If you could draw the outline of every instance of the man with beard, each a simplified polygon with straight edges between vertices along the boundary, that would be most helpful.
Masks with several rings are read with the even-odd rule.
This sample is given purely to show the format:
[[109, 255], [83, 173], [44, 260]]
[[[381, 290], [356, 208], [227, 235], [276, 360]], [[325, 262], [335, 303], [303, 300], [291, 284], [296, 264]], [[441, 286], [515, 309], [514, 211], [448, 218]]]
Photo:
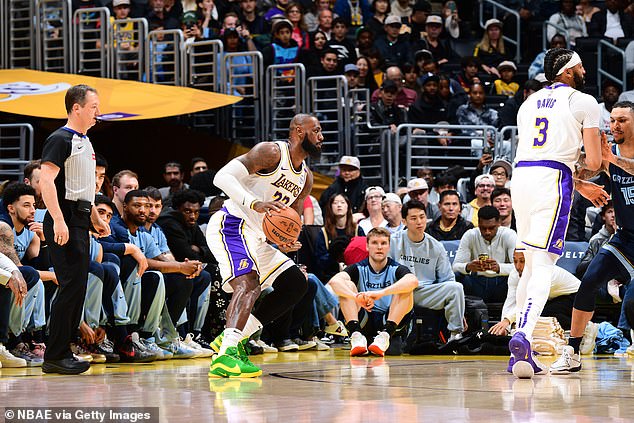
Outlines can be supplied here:
[[[312, 189], [313, 177], [304, 160], [309, 157], [319, 159], [323, 141], [322, 129], [317, 117], [305, 114], [297, 114], [291, 120], [288, 142], [260, 142], [247, 153], [234, 159], [217, 172], [213, 183], [227, 194], [229, 198], [224, 204], [223, 208], [211, 217], [207, 230], [207, 243], [218, 261], [224, 290], [233, 294], [226, 313], [226, 329], [210, 346], [218, 349], [218, 355], [210, 364], [209, 377], [257, 377], [263, 372], [249, 361], [244, 346], [245, 340], [262, 327], [287, 312], [302, 298], [307, 288], [307, 280], [302, 272], [284, 252], [296, 251], [302, 246], [297, 242], [279, 246], [280, 250], [267, 243], [262, 228], [264, 213], [277, 212], [291, 205], [300, 214], [305, 199]], [[252, 309], [262, 289], [272, 285], [273, 291], [261, 300], [257, 309]]]
[[[176, 327], [179, 319], [187, 303], [193, 288], [193, 279], [199, 275], [202, 269], [202, 263], [194, 260], [177, 261], [160, 251], [151, 235], [145, 230], [138, 230], [146, 224], [149, 207], [149, 199], [146, 192], [139, 190], [132, 190], [125, 195], [122, 218], [127, 230], [128, 239], [120, 239], [120, 241], [132, 243], [141, 249], [146, 257], [149, 271], [140, 276], [136, 272], [136, 261], [124, 256], [121, 263], [121, 280], [125, 282], [124, 289], [129, 308], [131, 324], [144, 324], [143, 331], [139, 335], [147, 340], [153, 335], [158, 327], [158, 316], [162, 307], [153, 308], [157, 303], [154, 296], [164, 294], [165, 302], [172, 324]], [[167, 348], [177, 357], [191, 357], [190, 351], [182, 351], [178, 339], [172, 339], [172, 344]], [[140, 312], [132, 312], [139, 304], [139, 295], [138, 290], [139, 282], [141, 283], [140, 302]], [[156, 319], [151, 324], [147, 324], [149, 319]], [[160, 288], [164, 283], [164, 291]]]
[[[603, 245], [588, 267], [584, 275], [576, 297], [573, 310], [569, 345], [564, 347], [561, 356], [551, 367], [551, 374], [566, 374], [581, 370], [579, 350], [584, 330], [587, 324], [592, 318], [595, 306], [595, 296], [600, 286], [605, 286], [606, 282], [613, 279], [626, 281], [631, 279], [634, 272], [632, 265], [634, 258], [633, 242], [634, 236], [633, 204], [634, 188], [634, 102], [616, 102], [611, 112], [610, 129], [614, 137], [614, 146], [610, 147], [604, 134], [602, 135], [601, 152], [603, 161], [599, 170], [609, 174], [616, 221], [618, 228], [607, 243]], [[631, 289], [627, 290], [623, 303], [624, 312], [631, 327], [634, 322], [630, 320], [632, 314]], [[583, 177], [592, 176], [598, 172], [587, 172]]]
[[[545, 76], [552, 84], [528, 97], [520, 108], [518, 115], [518, 129], [519, 139], [513, 176], [512, 193], [518, 228], [517, 248], [524, 253], [526, 265], [517, 289], [518, 320], [517, 331], [509, 342], [513, 374], [520, 378], [530, 378], [536, 373], [542, 373], [547, 370], [533, 359], [530, 341], [536, 324], [547, 300], [556, 262], [563, 252], [565, 235], [568, 225], [572, 199], [574, 189], [598, 206], [603, 205], [609, 197], [600, 187], [582, 180], [578, 174], [573, 180], [573, 172], [583, 145], [586, 153], [583, 166], [590, 171], [597, 171], [601, 165], [601, 141], [598, 130], [600, 114], [596, 99], [579, 91], [583, 89], [585, 70], [578, 54], [570, 50], [556, 48], [547, 51], [544, 62]], [[591, 300], [586, 299], [584, 309], [592, 309]]]
[[176, 162], [165, 163], [163, 175], [164, 179], [168, 186], [159, 189], [163, 199], [163, 205], [167, 207], [171, 205], [171, 198], [175, 193], [190, 187], [184, 181], [184, 173], [182, 165]]

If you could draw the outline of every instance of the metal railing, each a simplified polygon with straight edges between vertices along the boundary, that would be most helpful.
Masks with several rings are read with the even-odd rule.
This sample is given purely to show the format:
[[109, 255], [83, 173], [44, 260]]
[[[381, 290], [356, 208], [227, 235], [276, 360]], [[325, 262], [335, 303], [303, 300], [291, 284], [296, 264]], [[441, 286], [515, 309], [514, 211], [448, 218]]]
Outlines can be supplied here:
[[68, 73], [70, 69], [71, 55], [69, 54], [71, 42], [70, 30], [71, 26], [71, 0], [36, 0], [35, 6], [36, 64], [37, 69], [46, 71]]
[[[499, 135], [497, 139], [496, 151], [500, 151], [498, 145], [502, 146], [502, 143], [506, 141], [510, 143], [510, 155], [507, 157], [505, 157], [508, 161], [512, 163], [515, 158], [519, 138], [518, 137], [518, 126], [504, 126], [499, 131]], [[501, 158], [496, 156], [495, 159]]]
[[265, 84], [265, 90], [266, 94], [265, 103], [265, 122], [266, 126], [265, 133], [268, 138], [273, 141], [280, 140], [287, 140], [290, 122], [294, 115], [303, 111], [306, 109], [304, 87], [306, 86], [305, 69], [303, 64], [297, 63], [293, 64], [279, 64], [271, 65], [266, 69]]
[[[501, 20], [500, 17], [511, 15], [514, 16], [516, 24], [516, 38], [514, 39], [503, 34], [503, 39], [507, 42], [515, 46], [515, 60], [518, 64], [521, 60], [521, 30], [520, 26], [521, 21], [519, 13], [517, 11], [506, 6], [501, 3], [491, 0], [483, 0], [479, 2], [479, 23], [481, 28], [484, 28], [484, 25], [487, 19], [484, 19], [484, 13], [485, 6], [492, 8], [492, 17]], [[502, 12], [499, 18], [498, 16], [498, 12]]]
[[[602, 86], [602, 78], [604, 77], [620, 84], [621, 84], [622, 90], [626, 90], [627, 84], [627, 75], [625, 51], [605, 40], [600, 40], [598, 45], [597, 66], [597, 85], [600, 89]], [[622, 61], [621, 72], [621, 76], [620, 78], [612, 74], [603, 67], [604, 62], [603, 57], [604, 53], [604, 49], [613, 53], [621, 56]]]
[[[482, 154], [484, 149], [488, 144], [487, 139], [492, 136], [496, 148], [498, 144], [498, 133], [495, 127], [484, 125], [445, 125], [441, 127], [437, 125], [403, 124], [398, 126], [393, 138], [394, 152], [394, 181], [398, 181], [400, 177], [411, 178], [420, 168], [444, 169], [451, 164], [459, 164], [469, 171], [476, 167], [478, 159]], [[401, 161], [404, 165], [404, 173], [403, 168]]]
[[33, 127], [29, 124], [0, 124], [0, 175], [11, 177], [20, 177], [23, 173], [24, 167], [33, 157], [34, 132]]
[[0, 0], [0, 23], [2, 23], [0, 30], [0, 50], [0, 63], [3, 68], [34, 68], [35, 62], [35, 49], [33, 33], [33, 2], [26, 0]]
[[331, 174], [341, 155], [347, 154], [350, 150], [350, 136], [352, 123], [350, 119], [350, 108], [346, 107], [345, 100], [348, 96], [348, 89], [346, 77], [337, 75], [338, 76], [314, 77], [309, 78], [306, 85], [307, 91], [306, 97], [308, 106], [307, 110], [319, 119], [324, 137], [320, 162], [311, 162], [311, 166], [327, 174]]
[[146, 47], [146, 76], [147, 82], [166, 85], [184, 86], [183, 46], [184, 38], [183, 32], [177, 28], [172, 30], [156, 30], [149, 32]]
[[225, 121], [228, 126], [225, 131], [231, 139], [247, 146], [251, 146], [258, 142], [263, 140], [264, 127], [263, 94], [263, 61], [261, 52], [245, 52], [225, 53], [221, 63], [221, 80], [226, 83], [222, 90], [228, 94], [241, 96], [243, 100], [228, 107], [228, 117]]
[[555, 34], [553, 36], [558, 33], [564, 35], [566, 42], [566, 48], [570, 49], [570, 36], [569, 31], [565, 28], [559, 25], [554, 24], [549, 21], [545, 21], [542, 25], [542, 37], [543, 35], [542, 44], [543, 50], [547, 50], [549, 48], [552, 37], [548, 37], [548, 27], [553, 27], [555, 30]]
[[[207, 91], [221, 92], [222, 87], [221, 74], [220, 67], [222, 62], [223, 46], [219, 40], [209, 40], [205, 41], [198, 41], [186, 44], [187, 86]], [[201, 128], [218, 133], [220, 112], [214, 109], [195, 113], [191, 115], [191, 124], [196, 128]]]
[[109, 27], [110, 60], [112, 68], [110, 72], [111, 78], [141, 81], [146, 68], [146, 57], [148, 34], [148, 24], [144, 17], [135, 19], [115, 19]]
[[108, 49], [110, 18], [110, 13], [107, 7], [100, 7], [96, 8], [77, 9], [73, 14], [71, 53], [71, 72], [98, 77], [106, 77], [110, 76], [110, 55]]

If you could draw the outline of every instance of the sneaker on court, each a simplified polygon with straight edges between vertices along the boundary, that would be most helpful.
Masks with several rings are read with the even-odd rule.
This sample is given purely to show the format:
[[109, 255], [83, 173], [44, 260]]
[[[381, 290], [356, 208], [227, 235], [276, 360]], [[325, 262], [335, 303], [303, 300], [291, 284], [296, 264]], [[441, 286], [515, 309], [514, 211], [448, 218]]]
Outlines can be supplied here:
[[447, 344], [450, 344], [449, 343], [461, 340], [463, 338], [463, 334], [460, 332], [456, 332], [451, 334], [447, 341]]
[[511, 353], [511, 356], [510, 356], [507, 368], [507, 372], [510, 373], [512, 373], [512, 369], [515, 362], [515, 359], [513, 355]]
[[38, 357], [31, 352], [30, 348], [27, 343], [21, 341], [11, 352], [14, 356], [25, 360], [28, 367], [37, 367], [42, 365], [43, 359]]
[[154, 355], [155, 360], [163, 360], [167, 359], [166, 355], [164, 354], [164, 350], [158, 346], [155, 342], [155, 337], [151, 337], [146, 339], [141, 338], [140, 340], [141, 344], [145, 347], [146, 351]]
[[335, 324], [329, 325], [325, 327], [325, 333], [328, 334], [345, 337], [349, 335], [346, 328], [343, 322], [339, 321], [338, 320]]
[[12, 354], [8, 351], [4, 345], [0, 343], [0, 363], [1, 367], [8, 368], [18, 368], [27, 367], [27, 363], [25, 359], [17, 357]]
[[262, 348], [264, 353], [277, 353], [278, 351], [278, 349], [272, 346], [270, 346], [260, 339], [254, 342], [260, 347]]
[[316, 347], [316, 343], [312, 340], [308, 341], [298, 338], [295, 338], [291, 340], [292, 342], [298, 345], [298, 349], [299, 351], [306, 350]]
[[403, 351], [402, 345], [403, 343], [402, 337], [399, 335], [393, 335], [389, 340], [389, 345], [386, 351], [385, 350], [385, 355], [392, 356], [398, 356], [402, 355]]
[[599, 324], [589, 321], [585, 327], [583, 335], [580, 346], [580, 355], [588, 355], [593, 353], [595, 347], [597, 334], [598, 334]]
[[44, 355], [46, 350], [46, 345], [43, 343], [38, 343], [32, 342], [32, 345], [31, 352], [37, 357], [44, 359]]
[[114, 344], [109, 339], [105, 338], [100, 344], [96, 344], [92, 346], [91, 351], [95, 353], [104, 355], [106, 358], [106, 363], [112, 363], [120, 361], [120, 356], [114, 352]]
[[169, 349], [173, 354], [173, 358], [177, 359], [194, 358], [198, 357], [203, 353], [192, 348], [185, 344], [179, 339], [176, 339], [170, 343]]
[[259, 368], [249, 361], [245, 361], [240, 357], [237, 347], [228, 347], [225, 354], [217, 356], [212, 362], [208, 373], [209, 377], [220, 378], [244, 378], [261, 376], [262, 372]]
[[121, 362], [144, 363], [155, 361], [155, 355], [152, 353], [147, 351], [144, 346], [140, 342], [138, 333], [134, 332], [126, 337], [122, 344], [117, 346], [117, 353], [119, 354]]
[[219, 352], [222, 345], [222, 343], [224, 331], [223, 330], [209, 345], [214, 352]]
[[330, 347], [330, 346], [321, 341], [317, 336], [314, 336], [312, 339], [312, 343], [313, 341], [316, 345], [316, 349], [319, 351], [324, 351], [332, 349]]
[[580, 355], [575, 353], [573, 347], [567, 345], [563, 347], [561, 356], [551, 365], [550, 370], [550, 374], [568, 374], [572, 372], [577, 372], [581, 370], [581, 362]]
[[357, 331], [352, 333], [350, 338], [351, 346], [350, 352], [350, 356], [359, 356], [366, 355], [368, 352], [367, 344], [367, 340], [364, 335]]
[[367, 348], [371, 353], [378, 356], [384, 356], [390, 344], [390, 337], [388, 333], [384, 331], [380, 331], [375, 337], [373, 343]]
[[194, 341], [202, 347], [203, 349], [210, 350], [213, 352], [213, 348], [211, 347], [209, 342], [203, 337], [201, 333], [200, 333], [194, 337]]
[[260, 345], [259, 346], [255, 340], [248, 340], [247, 345], [248, 345], [249, 355], [260, 355], [264, 353], [263, 349]]
[[514, 363], [512, 367], [512, 373], [519, 379], [531, 378], [536, 374], [540, 374], [544, 373], [548, 370], [533, 354], [530, 343], [526, 338], [524, 333], [520, 332], [516, 332], [509, 342], [509, 349], [512, 355], [513, 355]]
[[277, 342], [273, 345], [279, 350], [277, 351], [286, 352], [294, 352], [299, 350], [299, 345], [293, 342], [289, 339], [286, 339], [279, 342]]
[[201, 353], [196, 357], [211, 357], [214, 351], [212, 349], [208, 349], [204, 348], [198, 343], [194, 340], [194, 336], [192, 333], [188, 333], [182, 343], [195, 350], [199, 351]]

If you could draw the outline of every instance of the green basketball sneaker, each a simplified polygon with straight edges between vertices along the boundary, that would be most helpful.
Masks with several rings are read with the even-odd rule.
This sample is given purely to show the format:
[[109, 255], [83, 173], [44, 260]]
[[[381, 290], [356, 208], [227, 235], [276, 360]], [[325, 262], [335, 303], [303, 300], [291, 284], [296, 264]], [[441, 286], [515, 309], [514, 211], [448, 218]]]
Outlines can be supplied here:
[[220, 350], [222, 343], [224, 332], [223, 330], [209, 345], [213, 350], [213, 351], [217, 353]]
[[209, 377], [220, 378], [250, 378], [259, 376], [262, 374], [262, 370], [249, 361], [244, 361], [239, 354], [237, 347], [229, 347], [224, 355], [219, 356], [214, 359], [210, 365], [209, 374], [208, 372]]
[[[238, 355], [246, 362], [251, 363], [248, 359], [249, 351], [247, 348], [249, 338], [243, 338], [238, 344], [237, 348], [238, 350]], [[223, 339], [224, 331], [219, 335], [209, 344], [212, 349], [215, 353], [219, 353], [222, 343]]]

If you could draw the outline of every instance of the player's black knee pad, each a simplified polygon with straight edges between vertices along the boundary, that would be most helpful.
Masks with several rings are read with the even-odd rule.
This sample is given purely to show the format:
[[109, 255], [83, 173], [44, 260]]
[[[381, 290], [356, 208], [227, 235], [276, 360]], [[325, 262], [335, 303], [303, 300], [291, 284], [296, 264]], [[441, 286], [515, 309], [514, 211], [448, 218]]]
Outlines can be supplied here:
[[284, 294], [292, 304], [296, 304], [303, 296], [306, 292], [308, 285], [305, 274], [296, 266], [292, 266], [280, 274], [275, 280], [272, 286], [275, 291]]

